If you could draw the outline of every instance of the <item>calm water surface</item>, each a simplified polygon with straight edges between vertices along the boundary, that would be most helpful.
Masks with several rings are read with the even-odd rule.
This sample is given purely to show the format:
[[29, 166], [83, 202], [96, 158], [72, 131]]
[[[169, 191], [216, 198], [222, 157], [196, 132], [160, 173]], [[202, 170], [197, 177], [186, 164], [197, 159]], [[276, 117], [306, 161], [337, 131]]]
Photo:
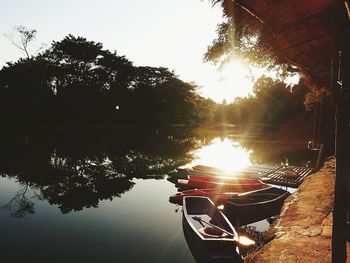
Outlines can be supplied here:
[[[220, 132], [178, 129], [164, 130], [155, 129], [150, 131], [137, 130], [87, 134], [83, 133], [27, 134], [3, 134], [1, 140], [0, 159], [0, 246], [2, 262], [189, 262], [194, 261], [183, 234], [181, 220], [181, 208], [168, 202], [169, 196], [177, 192], [175, 186], [166, 179], [166, 173], [181, 165], [201, 163], [219, 166], [231, 170], [255, 161], [274, 162], [278, 163], [287, 159], [290, 164], [301, 164], [311, 157], [303, 148], [303, 143], [292, 145], [288, 142], [279, 142], [271, 138], [262, 139], [258, 136], [240, 136], [236, 131]], [[269, 225], [266, 220], [255, 224], [256, 230], [263, 232]]]

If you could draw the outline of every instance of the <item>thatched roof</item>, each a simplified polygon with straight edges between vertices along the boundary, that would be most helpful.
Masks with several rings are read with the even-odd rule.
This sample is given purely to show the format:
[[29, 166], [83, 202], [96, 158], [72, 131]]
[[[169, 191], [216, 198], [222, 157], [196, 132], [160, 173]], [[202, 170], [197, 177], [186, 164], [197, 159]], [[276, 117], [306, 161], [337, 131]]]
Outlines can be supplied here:
[[275, 55], [281, 63], [287, 63], [296, 66], [313, 79], [319, 86], [330, 87], [331, 77], [331, 58], [337, 51], [350, 49], [350, 21], [347, 6], [350, 1], [334, 0], [216, 0], [223, 5], [226, 15], [233, 18], [234, 23], [236, 27], [247, 26], [259, 30], [261, 35], [262, 40], [266, 46], [272, 46]]

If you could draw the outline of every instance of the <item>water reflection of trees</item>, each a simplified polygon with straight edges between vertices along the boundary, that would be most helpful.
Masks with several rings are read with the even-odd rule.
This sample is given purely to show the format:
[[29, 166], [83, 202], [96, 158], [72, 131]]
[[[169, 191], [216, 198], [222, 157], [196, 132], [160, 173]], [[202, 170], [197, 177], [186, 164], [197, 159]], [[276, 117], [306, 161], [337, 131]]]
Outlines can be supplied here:
[[266, 242], [266, 231], [258, 231], [256, 227], [251, 225], [246, 225], [248, 226], [243, 226], [237, 229], [240, 235], [248, 236], [251, 239], [255, 241], [255, 245], [244, 247], [243, 245], [240, 249], [241, 255], [244, 257], [251, 253], [258, 251]]
[[274, 137], [270, 135], [271, 136], [263, 136], [264, 139], [246, 140], [240, 140], [240, 145], [245, 148], [251, 150], [249, 158], [252, 162], [271, 163], [288, 163], [294, 165], [306, 166], [308, 160], [312, 160], [315, 159], [314, 153], [308, 150], [305, 142], [282, 141], [276, 138], [276, 134]]
[[[257, 137], [242, 136], [243, 140], [232, 136], [240, 132], [235, 126], [229, 127], [215, 127], [211, 129], [164, 128], [142, 130], [141, 128], [123, 129], [106, 132], [86, 132], [25, 134], [2, 134], [0, 141], [0, 173], [15, 179], [25, 188], [26, 186], [34, 190], [51, 204], [57, 205], [63, 213], [80, 210], [87, 207], [97, 207], [100, 201], [119, 197], [124, 193], [132, 188], [134, 184], [131, 178], [147, 178], [151, 176], [160, 176], [177, 167], [192, 161], [193, 150], [201, 146], [209, 144], [214, 138], [227, 136], [240, 141], [242, 146], [249, 150], [253, 148], [251, 161], [261, 160], [269, 163], [274, 157], [279, 163], [285, 149], [269, 146], [272, 140], [256, 140]], [[22, 208], [29, 213], [33, 210], [28, 199], [20, 191], [6, 209], [15, 215], [17, 210], [19, 215]]]
[[117, 131], [105, 133], [70, 133], [30, 134], [27, 143], [24, 135], [18, 134], [11, 135], [7, 134], [3, 135], [1, 140], [2, 146], [0, 150], [0, 173], [16, 179], [23, 187], [9, 203], [4, 205], [5, 209], [15, 216], [23, 215], [34, 212], [34, 204], [26, 195], [28, 188], [35, 189], [40, 193], [40, 197], [45, 199], [51, 204], [57, 205], [63, 213], [80, 210], [89, 207], [97, 207], [100, 201], [119, 197], [134, 186], [133, 178], [144, 178], [150, 175], [161, 175], [191, 160], [190, 150], [199, 145], [190, 129], [145, 131], [134, 129], [133, 130]]
[[[29, 184], [27, 183], [22, 185], [21, 186], [21, 187], [16, 193], [14, 197], [1, 207], [2, 210], [6, 211], [12, 215], [14, 217], [23, 217], [29, 214], [33, 214], [34, 212], [34, 204], [27, 195], [27, 191], [31, 190]], [[32, 191], [36, 194], [35, 195], [39, 196], [36, 192]]]

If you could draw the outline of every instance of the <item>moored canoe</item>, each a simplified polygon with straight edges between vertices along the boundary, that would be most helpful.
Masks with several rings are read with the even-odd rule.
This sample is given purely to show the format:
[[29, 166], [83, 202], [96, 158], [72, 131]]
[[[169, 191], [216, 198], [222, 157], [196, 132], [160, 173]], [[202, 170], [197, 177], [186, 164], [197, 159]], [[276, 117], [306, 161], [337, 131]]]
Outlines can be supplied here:
[[169, 201], [172, 203], [182, 205], [183, 203], [183, 198], [187, 196], [198, 196], [207, 197], [211, 199], [213, 203], [217, 206], [222, 205], [225, 201], [226, 200], [235, 195], [236, 195], [240, 194], [236, 192], [221, 192], [220, 190], [210, 189], [195, 189], [193, 190], [188, 190], [180, 192], [169, 197]]
[[241, 262], [242, 258], [239, 253], [239, 249], [237, 245], [238, 236], [233, 226], [223, 213], [219, 211], [211, 200], [206, 197], [190, 196], [184, 198], [183, 205], [183, 227], [186, 240], [190, 248], [196, 259], [205, 262], [213, 260], [216, 260], [228, 262]]
[[243, 192], [252, 191], [269, 187], [269, 185], [265, 184], [259, 180], [256, 181], [258, 182], [250, 183], [234, 183], [216, 182], [197, 180], [190, 180], [178, 179], [177, 185], [181, 187], [192, 188], [216, 189], [223, 191], [229, 191], [242, 193]]
[[279, 214], [285, 199], [291, 194], [287, 191], [279, 188], [272, 187], [262, 190], [249, 193], [244, 193], [228, 198], [224, 203], [224, 212], [233, 223], [238, 221], [240, 225], [243, 225], [262, 220], [273, 216]]
[[261, 180], [257, 179], [246, 178], [236, 177], [220, 176], [200, 175], [188, 175], [188, 180], [197, 180], [209, 182], [218, 182], [236, 184], [257, 184], [261, 183]]
[[178, 174], [177, 173], [178, 178], [182, 177], [183, 180], [184, 178], [183, 176], [191, 174], [192, 175], [200, 175], [221, 176], [231, 176], [242, 177], [253, 178], [257, 178], [260, 176], [256, 173], [247, 171], [236, 171], [228, 172], [223, 170], [219, 168], [209, 166], [201, 165], [196, 165], [191, 167], [187, 167], [185, 166], [176, 168], [175, 170]]

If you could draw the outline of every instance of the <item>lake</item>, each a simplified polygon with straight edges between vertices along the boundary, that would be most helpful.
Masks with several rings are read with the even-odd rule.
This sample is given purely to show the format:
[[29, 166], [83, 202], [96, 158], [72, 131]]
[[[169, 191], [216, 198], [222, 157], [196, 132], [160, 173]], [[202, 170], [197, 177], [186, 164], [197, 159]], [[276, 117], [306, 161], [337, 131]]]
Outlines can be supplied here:
[[[168, 202], [169, 196], [177, 192], [176, 186], [167, 180], [167, 173], [182, 165], [199, 163], [217, 166], [231, 170], [237, 169], [256, 161], [274, 163], [288, 162], [294, 165], [303, 165], [315, 156], [305, 149], [305, 142], [296, 140], [281, 141], [276, 139], [272, 132], [264, 136], [260, 133], [247, 134], [235, 127], [221, 129], [213, 128], [190, 129], [178, 127], [153, 129], [118, 129], [106, 132], [47, 132], [26, 134], [20, 133], [5, 133], [1, 135], [0, 164], [0, 242], [2, 262], [99, 262], [195, 262], [184, 238], [181, 220], [181, 208]], [[265, 231], [269, 224], [266, 220], [255, 225], [257, 231]]]

